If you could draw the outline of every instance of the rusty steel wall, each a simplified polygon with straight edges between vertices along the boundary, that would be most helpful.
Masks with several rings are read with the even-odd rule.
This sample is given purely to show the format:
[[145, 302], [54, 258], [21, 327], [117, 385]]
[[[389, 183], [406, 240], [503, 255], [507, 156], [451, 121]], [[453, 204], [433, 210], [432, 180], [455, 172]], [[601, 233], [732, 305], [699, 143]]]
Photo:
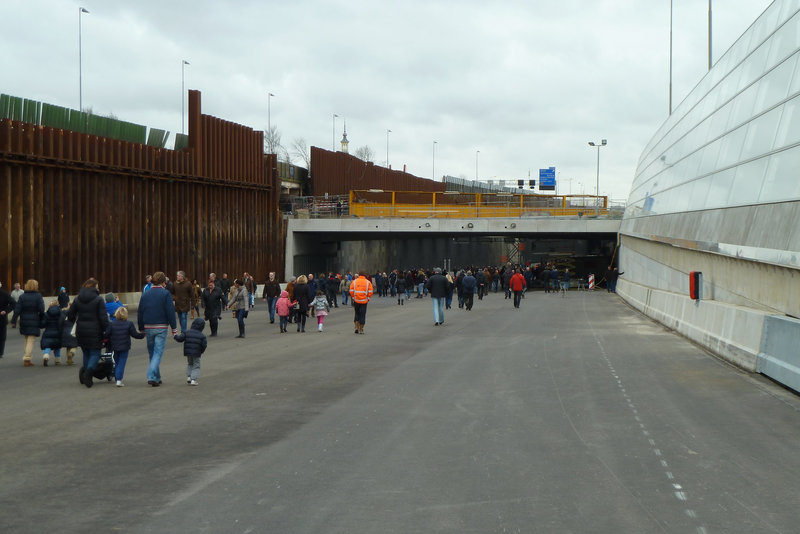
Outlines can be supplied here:
[[428, 179], [420, 178], [405, 172], [387, 169], [345, 153], [328, 151], [317, 147], [311, 147], [311, 167], [310, 171], [311, 191], [311, 196], [338, 195], [348, 195], [351, 190], [359, 190], [378, 189], [398, 191], [426, 191], [430, 192], [446, 190], [446, 184]]
[[263, 133], [200, 113], [200, 93], [189, 91], [189, 147], [181, 152], [7, 120], [0, 120], [0, 209], [8, 214], [0, 223], [0, 280], [6, 288], [30, 278], [38, 279], [43, 295], [53, 295], [62, 284], [74, 295], [87, 277], [96, 276], [104, 292], [140, 291], [145, 275], [161, 269], [174, 279], [176, 270], [184, 270], [189, 279], [196, 278], [203, 284], [209, 272], [227, 272], [232, 278], [248, 271], [262, 281], [270, 269], [283, 278], [284, 223], [278, 209], [277, 162], [274, 155], [263, 155]]

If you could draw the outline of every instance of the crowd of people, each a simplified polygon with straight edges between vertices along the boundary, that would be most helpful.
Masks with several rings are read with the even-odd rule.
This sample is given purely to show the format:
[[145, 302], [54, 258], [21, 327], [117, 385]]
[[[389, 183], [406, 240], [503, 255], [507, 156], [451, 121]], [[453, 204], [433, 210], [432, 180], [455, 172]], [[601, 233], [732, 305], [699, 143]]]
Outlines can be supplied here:
[[[101, 295], [99, 282], [93, 278], [87, 279], [72, 302], [65, 287], [61, 287], [54, 299], [46, 303], [35, 278], [14, 286], [10, 293], [0, 286], [0, 359], [4, 351], [8, 322], [24, 336], [23, 363], [26, 367], [34, 366], [33, 353], [37, 338], [42, 352], [42, 366], [62, 365], [61, 350], [65, 352], [67, 365], [73, 365], [77, 347], [81, 348], [83, 357], [79, 380], [90, 389], [94, 379], [103, 376], [101, 354], [113, 351], [115, 384], [122, 388], [126, 364], [134, 339], [146, 339], [149, 362], [146, 379], [151, 387], [162, 385], [160, 364], [170, 332], [176, 342], [183, 342], [183, 352], [187, 359], [186, 382], [191, 385], [199, 385], [200, 358], [209, 344], [203, 329], [208, 321], [210, 338], [218, 335], [219, 322], [226, 311], [230, 311], [238, 326], [238, 338], [245, 338], [245, 320], [255, 305], [257, 282], [248, 272], [232, 281], [225, 272], [218, 278], [215, 273], [209, 274], [204, 287], [195, 279], [189, 281], [184, 271], [178, 271], [174, 283], [161, 271], [146, 276], [134, 322], [128, 320], [128, 309], [113, 292]], [[324, 320], [335, 309], [350, 305], [353, 309], [354, 334], [364, 334], [367, 306], [373, 296], [395, 299], [400, 307], [412, 298], [431, 298], [434, 326], [442, 326], [455, 296], [459, 308], [468, 312], [489, 293], [502, 291], [518, 310], [527, 290], [535, 288], [565, 296], [572, 276], [569, 269], [559, 270], [551, 264], [513, 265], [509, 263], [502, 266], [469, 266], [449, 273], [437, 268], [394, 269], [390, 272], [326, 273], [291, 276], [283, 288], [271, 271], [264, 282], [261, 297], [266, 304], [270, 325], [278, 319], [280, 333], [288, 333], [290, 324], [294, 324], [298, 333], [304, 333], [309, 316], [317, 319], [317, 332], [324, 332]], [[620, 273], [610, 266], [606, 275], [608, 291], [613, 292]]]

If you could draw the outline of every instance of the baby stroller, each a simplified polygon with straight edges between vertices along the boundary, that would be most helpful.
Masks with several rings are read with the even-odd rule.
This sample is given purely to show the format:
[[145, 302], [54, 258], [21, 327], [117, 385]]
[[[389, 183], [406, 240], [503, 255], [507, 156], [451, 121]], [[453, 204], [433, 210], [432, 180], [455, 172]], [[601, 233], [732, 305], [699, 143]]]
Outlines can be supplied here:
[[[107, 379], [110, 383], [115, 377], [115, 367], [114, 352], [108, 349], [105, 345], [101, 353], [100, 358], [92, 374], [93, 377], [97, 379]], [[83, 378], [84, 368], [82, 365], [79, 370], [79, 380], [82, 385], [83, 383]]]

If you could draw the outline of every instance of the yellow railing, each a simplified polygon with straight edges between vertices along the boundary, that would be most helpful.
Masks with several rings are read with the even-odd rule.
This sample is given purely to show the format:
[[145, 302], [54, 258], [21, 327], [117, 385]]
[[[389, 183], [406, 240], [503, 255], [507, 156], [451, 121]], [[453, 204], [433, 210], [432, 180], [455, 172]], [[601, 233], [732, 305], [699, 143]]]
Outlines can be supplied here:
[[465, 218], [496, 217], [494, 218], [604, 216], [608, 215], [608, 197], [573, 195], [534, 195], [438, 192], [398, 192], [369, 190], [371, 191], [350, 191], [349, 214], [360, 217], [429, 218]]

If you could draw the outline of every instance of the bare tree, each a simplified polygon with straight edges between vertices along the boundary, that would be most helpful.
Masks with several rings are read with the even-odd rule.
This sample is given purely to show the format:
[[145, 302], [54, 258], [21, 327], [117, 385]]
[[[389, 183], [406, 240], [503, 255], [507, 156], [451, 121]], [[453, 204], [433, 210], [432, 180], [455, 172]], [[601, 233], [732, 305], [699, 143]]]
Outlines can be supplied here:
[[366, 162], [373, 162], [375, 154], [373, 149], [367, 145], [365, 145], [356, 149], [353, 155]]
[[306, 169], [310, 169], [310, 165], [311, 159], [309, 150], [307, 144], [306, 140], [303, 138], [296, 138], [292, 143], [292, 153], [300, 162], [304, 164]]
[[267, 132], [265, 132], [264, 140], [265, 146], [265, 152], [269, 154], [279, 154], [279, 150], [282, 148], [281, 143], [281, 133], [278, 131], [277, 126], [271, 126]]

